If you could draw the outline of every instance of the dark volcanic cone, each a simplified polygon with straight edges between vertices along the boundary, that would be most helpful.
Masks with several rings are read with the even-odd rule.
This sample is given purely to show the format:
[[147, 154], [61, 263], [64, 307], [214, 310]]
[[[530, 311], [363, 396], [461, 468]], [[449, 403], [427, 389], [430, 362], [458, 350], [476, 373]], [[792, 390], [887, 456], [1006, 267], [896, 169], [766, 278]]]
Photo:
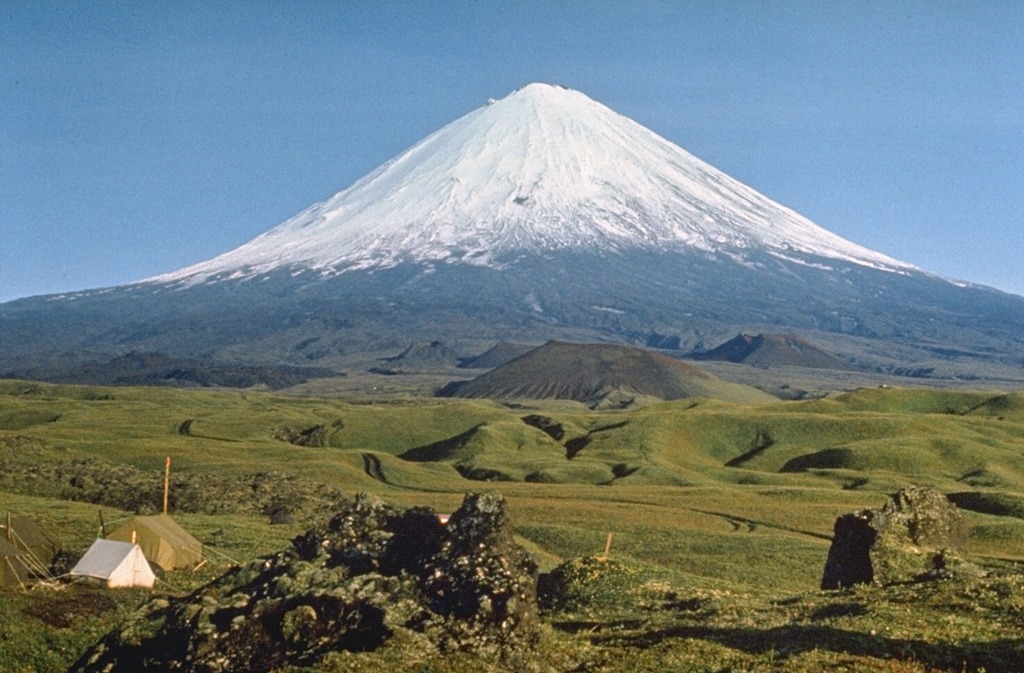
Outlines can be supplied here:
[[726, 361], [766, 368], [785, 366], [792, 366], [827, 369], [848, 370], [853, 368], [847, 362], [816, 346], [796, 334], [781, 335], [763, 334], [753, 335], [741, 334], [736, 337], [705, 353], [699, 355], [697, 359]]
[[757, 403], [775, 400], [769, 395], [747, 386], [724, 381], [696, 367], [647, 350], [611, 344], [579, 344], [552, 341], [471, 381], [451, 384], [438, 393], [442, 396], [500, 399], [504, 398], [565, 399], [587, 402], [604, 397], [613, 392], [668, 400], [689, 397], [707, 397], [743, 403]]

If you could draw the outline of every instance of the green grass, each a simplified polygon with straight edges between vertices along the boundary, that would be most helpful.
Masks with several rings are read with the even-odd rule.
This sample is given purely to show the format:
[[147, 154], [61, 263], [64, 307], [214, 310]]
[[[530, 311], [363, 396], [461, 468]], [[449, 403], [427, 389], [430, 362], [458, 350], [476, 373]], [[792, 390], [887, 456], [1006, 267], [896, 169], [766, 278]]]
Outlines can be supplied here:
[[[131, 514], [112, 501], [121, 491], [158, 499], [165, 455], [173, 457], [173, 474], [210, 487], [199, 504], [173, 513], [186, 528], [221, 555], [196, 573], [173, 574], [162, 591], [187, 591], [221, 573], [230, 559], [242, 561], [282, 548], [327, 507], [319, 483], [347, 494], [368, 490], [397, 504], [453, 511], [465, 493], [498, 487], [506, 495], [518, 537], [549, 571], [563, 561], [600, 555], [612, 533], [610, 560], [629, 572], [590, 587], [590, 608], [550, 614], [550, 670], [608, 671], [677, 670], [857, 670], [906, 671], [998, 669], [999, 656], [1019, 654], [999, 624], [1019, 624], [1021, 606], [1011, 598], [998, 603], [996, 583], [944, 589], [877, 589], [826, 595], [817, 590], [836, 516], [882, 503], [887, 494], [909, 484], [929, 484], [956, 496], [970, 525], [969, 555], [981, 562], [1024, 557], [1024, 395], [873, 388], [822, 400], [745, 406], [705, 400], [683, 400], [624, 411], [590, 411], [580, 405], [539, 403], [529, 410], [467, 400], [405, 400], [375, 403], [245, 392], [62, 386], [0, 380], [0, 508], [36, 517], [72, 549], [82, 551], [96, 535], [99, 508], [112, 526]], [[138, 598], [116, 593], [115, 605], [83, 598], [80, 618], [72, 629], [49, 626], [26, 612], [53, 602], [53, 594], [0, 593], [0, 670], [64, 671], [76, 655]], [[332, 657], [321, 670], [363, 670], [398, 665], [426, 671], [490, 670], [487, 664], [460, 657], [412, 665], [415, 657], [398, 643], [390, 652]], [[271, 525], [264, 511], [237, 508], [241, 492], [224, 484], [303, 498], [302, 520], [294, 526]], [[277, 437], [324, 425], [318, 445], [298, 446]], [[958, 612], [972, 591], [991, 603], [981, 612]], [[98, 479], [107, 470], [125, 484], [120, 490]]]

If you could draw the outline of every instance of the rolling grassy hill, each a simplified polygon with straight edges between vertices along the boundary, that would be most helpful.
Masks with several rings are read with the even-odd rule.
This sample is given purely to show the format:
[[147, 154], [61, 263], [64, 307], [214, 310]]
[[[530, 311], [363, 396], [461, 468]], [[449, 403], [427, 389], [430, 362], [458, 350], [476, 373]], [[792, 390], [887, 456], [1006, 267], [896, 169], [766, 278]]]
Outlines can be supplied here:
[[[659, 501], [710, 490], [745, 493], [776, 489], [839, 501], [838, 511], [852, 500], [867, 503], [905, 483], [933, 485], [948, 493], [974, 492], [1013, 497], [1024, 492], [1024, 394], [875, 388], [820, 400], [744, 405], [697, 398], [666, 402], [628, 411], [594, 411], [581, 404], [539, 402], [532, 408], [509, 407], [482, 400], [417, 399], [355, 404], [337, 400], [292, 397], [267, 393], [64, 386], [12, 381], [0, 383], [0, 459], [8, 466], [0, 481], [5, 489], [20, 492], [59, 487], [68, 496], [81, 497], [70, 484], [35, 483], [18, 471], [24, 466], [91, 464], [117, 466], [158, 483], [165, 455], [173, 456], [176, 477], [215, 475], [230, 481], [270, 472], [344, 491], [371, 490], [416, 501], [426, 496], [451, 497], [498, 483], [509, 493], [569, 494], [603, 501], [634, 493]], [[834, 516], [829, 515], [808, 525], [826, 534]], [[731, 497], [742, 510], [744, 499]]]
[[[360, 403], [252, 392], [62, 386], [4, 380], [0, 385], [0, 508], [33, 516], [56, 529], [68, 547], [83, 550], [96, 531], [96, 507], [103, 508], [109, 521], [158, 506], [164, 456], [173, 456], [172, 497], [175, 514], [204, 542], [237, 559], [273, 551], [322, 513], [338, 495], [368, 490], [398, 504], [451, 511], [467, 492], [498, 488], [507, 496], [519, 539], [550, 569], [562, 560], [599, 554], [612, 533], [612, 559], [630, 572], [596, 597], [590, 616], [552, 617], [555, 641], [573, 652], [605, 652], [581, 670], [628, 671], [658, 648], [682, 670], [702, 670], [700, 661], [765, 670], [839, 670], [843, 665], [893, 671], [961, 670], [961, 645], [941, 654], [898, 654], [898, 637], [872, 650], [869, 630], [883, 623], [915, 632], [918, 639], [945, 637], [928, 620], [946, 624], [946, 607], [912, 617], [899, 611], [909, 598], [880, 590], [830, 598], [817, 590], [836, 516], [880, 504], [888, 493], [911, 483], [937, 486], [963, 507], [970, 527], [969, 554], [981, 563], [1024, 559], [1024, 394], [872, 388], [821, 400], [743, 405], [707, 399], [676, 400], [630, 410], [594, 410], [572, 401], [536, 402], [528, 408], [464, 399], [410, 399]], [[125, 599], [101, 614], [81, 617], [82, 631], [27, 627], [0, 648], [0, 662], [30, 661], [18, 670], [59, 670], [131, 601]], [[850, 630], [858, 645], [838, 650], [804, 648], [794, 660], [774, 662], [770, 643], [784, 643], [803, 620]], [[53, 598], [3, 594], [0, 599], [5, 621]], [[170, 576], [173, 586], [183, 590], [218, 571], [213, 567], [194, 576]], [[300, 520], [292, 527], [269, 524], [274, 508], [284, 508]], [[593, 633], [580, 642], [572, 625], [585, 618]], [[39, 638], [63, 640], [66, 656], [48, 650]], [[697, 609], [664, 608], [667, 594]], [[368, 670], [385, 664], [371, 657], [360, 670]], [[754, 627], [755, 616], [776, 627]], [[625, 618], [633, 627], [612, 627]]]

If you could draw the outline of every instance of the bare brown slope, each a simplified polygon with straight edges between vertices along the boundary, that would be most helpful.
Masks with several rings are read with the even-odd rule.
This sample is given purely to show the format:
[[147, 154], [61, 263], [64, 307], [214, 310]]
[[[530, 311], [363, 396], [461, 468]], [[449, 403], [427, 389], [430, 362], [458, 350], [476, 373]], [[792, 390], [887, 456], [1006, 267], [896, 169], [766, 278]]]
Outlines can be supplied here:
[[444, 396], [498, 399], [513, 398], [554, 399], [568, 399], [586, 402], [601, 398], [613, 392], [670, 400], [688, 397], [706, 397], [744, 403], [757, 403], [775, 400], [772, 396], [750, 387], [721, 380], [698, 368], [650, 351], [627, 346], [608, 344], [579, 344], [551, 341], [471, 381], [451, 384], [437, 394]]
[[710, 351], [699, 356], [699, 359], [728, 361], [766, 368], [782, 366], [793, 366], [826, 369], [848, 370], [852, 368], [848, 363], [794, 334], [784, 335], [751, 335], [741, 334]]

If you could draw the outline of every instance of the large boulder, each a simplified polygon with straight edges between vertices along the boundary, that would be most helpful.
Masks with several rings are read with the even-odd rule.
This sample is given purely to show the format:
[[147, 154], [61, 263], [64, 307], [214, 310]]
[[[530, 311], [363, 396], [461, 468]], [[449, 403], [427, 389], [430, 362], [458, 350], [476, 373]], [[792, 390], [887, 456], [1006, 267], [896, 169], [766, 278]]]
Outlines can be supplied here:
[[884, 584], [911, 579], [921, 574], [942, 568], [952, 555], [962, 554], [966, 550], [967, 526], [956, 506], [940, 492], [932, 488], [911, 486], [896, 493], [880, 508], [863, 510], [841, 516], [835, 521], [833, 542], [828, 555], [821, 583], [821, 589], [834, 589], [872, 582]]
[[291, 548], [234, 569], [185, 598], [156, 597], [143, 606], [126, 624], [104, 637], [70, 669], [87, 673], [130, 671], [174, 672], [265, 671], [290, 665], [312, 665], [331, 652], [375, 650], [400, 633], [426, 652], [470, 652], [491, 659], [521, 659], [536, 643], [540, 632], [536, 597], [537, 565], [513, 539], [502, 495], [493, 492], [468, 496], [444, 526], [429, 508], [401, 510], [364, 493], [344, 505], [328, 524], [314, 528], [294, 540]]

